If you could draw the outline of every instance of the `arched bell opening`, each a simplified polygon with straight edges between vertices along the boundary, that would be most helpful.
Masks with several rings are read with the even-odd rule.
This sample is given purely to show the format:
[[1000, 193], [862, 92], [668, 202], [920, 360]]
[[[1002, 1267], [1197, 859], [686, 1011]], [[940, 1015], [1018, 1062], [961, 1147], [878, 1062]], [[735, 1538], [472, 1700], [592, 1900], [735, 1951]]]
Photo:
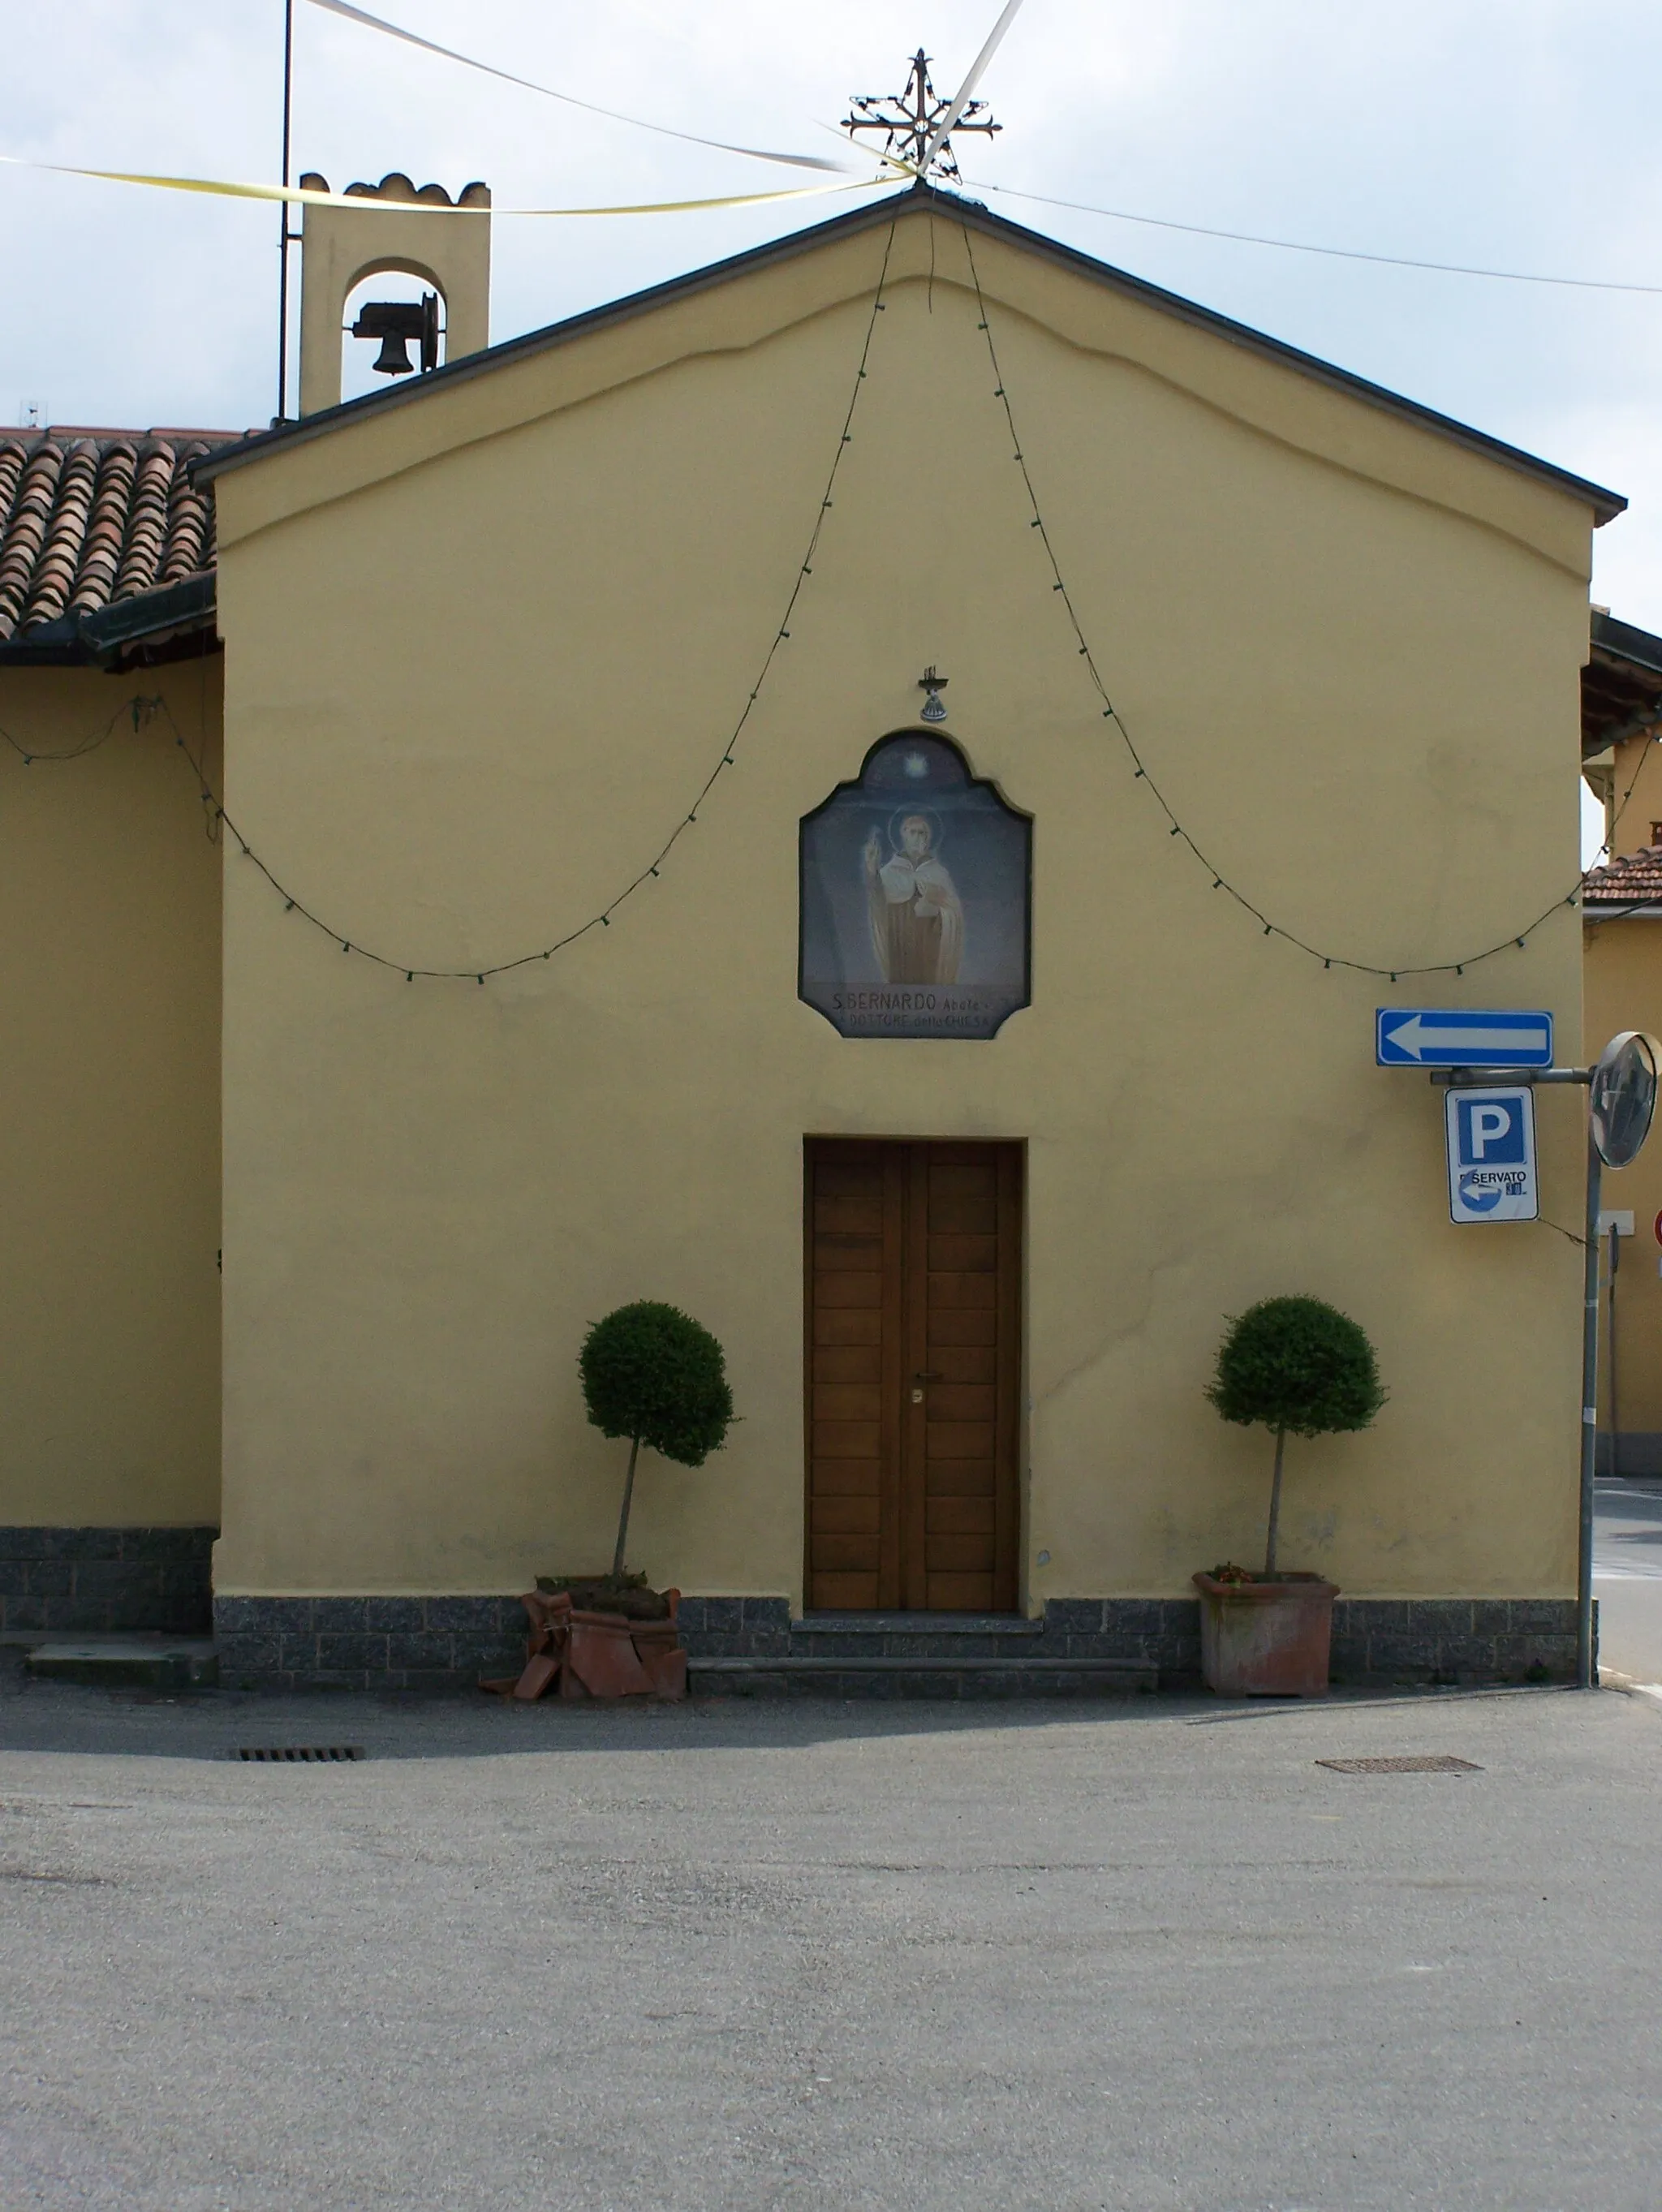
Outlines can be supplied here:
[[362, 274], [349, 289], [342, 313], [341, 349], [341, 399], [354, 400], [401, 379], [429, 372], [447, 358], [447, 310], [443, 291], [429, 270], [384, 263]]
[[[483, 184], [469, 184], [454, 200], [437, 184], [416, 188], [402, 173], [392, 173], [377, 185], [354, 184], [326, 201], [306, 203], [302, 217], [300, 410], [304, 416], [422, 374], [422, 370], [484, 349], [489, 343], [490, 192]], [[326, 179], [308, 172], [301, 179], [302, 189], [329, 192]]]

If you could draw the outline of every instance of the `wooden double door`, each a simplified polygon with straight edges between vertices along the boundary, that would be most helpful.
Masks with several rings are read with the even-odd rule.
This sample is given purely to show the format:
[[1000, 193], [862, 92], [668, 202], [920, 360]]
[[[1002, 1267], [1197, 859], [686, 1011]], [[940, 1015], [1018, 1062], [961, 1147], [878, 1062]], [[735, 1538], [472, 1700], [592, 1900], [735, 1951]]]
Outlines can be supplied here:
[[812, 1609], [1014, 1610], [1019, 1516], [1021, 1147], [1014, 1144], [816, 1139], [808, 1143], [806, 1164], [807, 1514], [807, 1605]]

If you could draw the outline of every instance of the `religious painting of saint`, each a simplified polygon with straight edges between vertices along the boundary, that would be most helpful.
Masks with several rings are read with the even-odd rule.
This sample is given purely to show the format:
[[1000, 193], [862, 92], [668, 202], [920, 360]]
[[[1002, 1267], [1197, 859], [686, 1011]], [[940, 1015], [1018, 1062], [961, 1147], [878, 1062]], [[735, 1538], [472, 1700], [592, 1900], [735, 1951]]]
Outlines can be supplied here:
[[1011, 1012], [1029, 1002], [1030, 818], [1007, 805], [991, 783], [973, 779], [958, 747], [933, 733], [902, 732], [873, 747], [855, 782], [843, 784], [801, 824], [800, 994], [846, 1036], [991, 1038]]
[[885, 982], [950, 984], [957, 981], [964, 943], [964, 911], [951, 876], [935, 852], [939, 832], [934, 817], [912, 811], [891, 823], [892, 856], [885, 861], [879, 836], [874, 830], [865, 844], [864, 862], [874, 946]]

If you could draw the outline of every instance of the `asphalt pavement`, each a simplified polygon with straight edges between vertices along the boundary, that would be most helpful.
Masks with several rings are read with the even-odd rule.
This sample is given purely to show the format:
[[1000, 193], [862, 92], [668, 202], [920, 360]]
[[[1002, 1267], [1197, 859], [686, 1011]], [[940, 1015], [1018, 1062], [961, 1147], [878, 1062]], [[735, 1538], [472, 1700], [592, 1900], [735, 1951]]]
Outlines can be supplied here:
[[1595, 1495], [1594, 1588], [1599, 1607], [1599, 1654], [1601, 1668], [1615, 1670], [1643, 1684], [1662, 1686], [1662, 1481], [1606, 1479], [1597, 1483]]
[[[648, 2208], [1179, 2212], [1640, 2211], [1661, 2197], [1662, 1986], [1640, 1907], [1662, 1872], [1662, 1711], [1639, 1697], [1541, 1690], [1237, 1705], [1196, 1699], [966, 1707], [714, 1702], [623, 1710], [120, 1693], [22, 1680], [12, 1673], [0, 1715], [0, 2203], [142, 2212], [338, 2212], [338, 2208]], [[271, 1765], [236, 1759], [240, 1747], [360, 1746], [362, 1762]], [[1339, 1773], [1322, 1759], [1409, 1756], [1470, 1761], [1447, 1771]]]

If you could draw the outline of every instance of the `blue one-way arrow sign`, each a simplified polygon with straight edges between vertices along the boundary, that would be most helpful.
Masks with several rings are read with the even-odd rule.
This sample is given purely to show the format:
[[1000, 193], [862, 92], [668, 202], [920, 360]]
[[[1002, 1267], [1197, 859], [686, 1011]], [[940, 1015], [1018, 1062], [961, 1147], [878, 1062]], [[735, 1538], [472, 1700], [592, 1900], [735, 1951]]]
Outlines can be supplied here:
[[1383, 1008], [1377, 1010], [1376, 1057], [1378, 1065], [1437, 1067], [1550, 1066], [1553, 1060], [1553, 1019], [1549, 1012]]

